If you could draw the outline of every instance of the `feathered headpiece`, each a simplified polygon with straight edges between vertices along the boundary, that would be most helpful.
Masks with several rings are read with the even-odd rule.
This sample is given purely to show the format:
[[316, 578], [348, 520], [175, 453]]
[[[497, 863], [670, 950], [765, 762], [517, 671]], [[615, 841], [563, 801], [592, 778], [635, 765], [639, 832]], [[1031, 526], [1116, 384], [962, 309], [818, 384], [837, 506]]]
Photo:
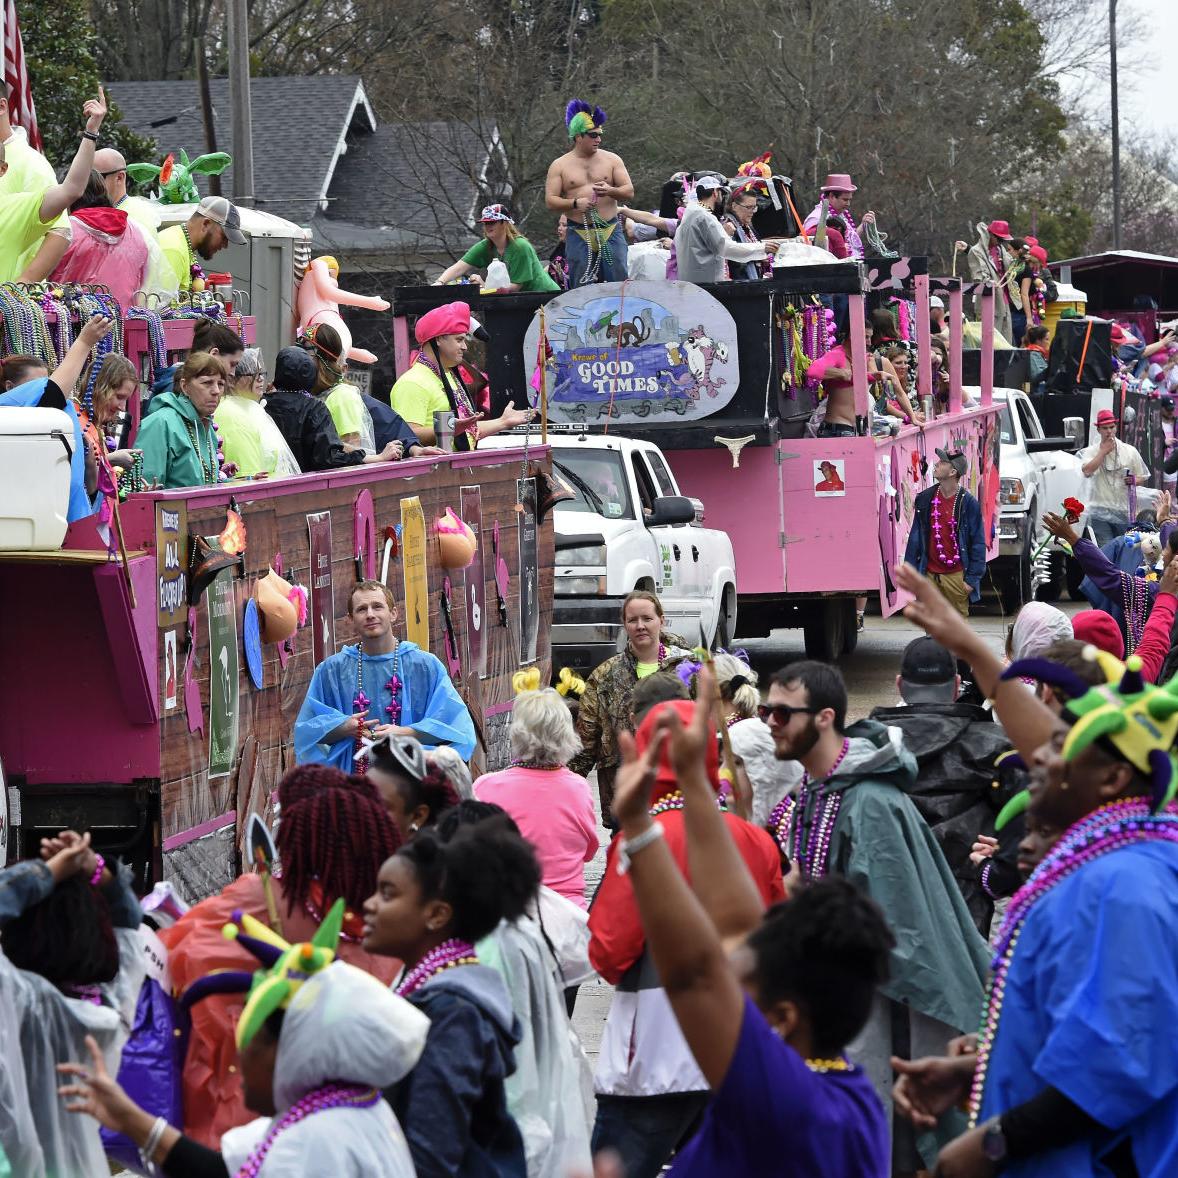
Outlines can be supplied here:
[[226, 938], [236, 940], [262, 962], [263, 968], [255, 972], [229, 970], [212, 973], [193, 983], [184, 993], [181, 1003], [186, 1007], [212, 994], [250, 993], [237, 1025], [236, 1040], [239, 1049], [246, 1046], [271, 1014], [288, 1006], [302, 984], [331, 964], [336, 956], [346, 904], [341, 897], [334, 903], [310, 941], [291, 945], [270, 928], [247, 913], [235, 911], [223, 931]]
[[769, 162], [772, 157], [772, 153], [767, 151], [754, 159], [741, 164], [736, 173], [736, 177], [745, 182], [737, 186], [756, 192], [763, 192], [768, 191], [768, 182], [772, 175], [772, 170]]
[[574, 140], [576, 136], [601, 129], [606, 121], [606, 113], [598, 106], [591, 107], [583, 100], [575, 99], [566, 104], [565, 119], [569, 141]]
[[1107, 682], [1091, 687], [1069, 669], [1040, 658], [1015, 661], [1005, 671], [1002, 678], [1029, 677], [1044, 682], [1068, 696], [1063, 712], [1074, 721], [1063, 745], [1063, 758], [1071, 760], [1100, 738], [1106, 738], [1137, 770], [1150, 779], [1152, 808], [1158, 811], [1174, 794], [1178, 779], [1172, 748], [1178, 735], [1178, 676], [1163, 688], [1143, 680], [1141, 659], [1134, 655], [1123, 662], [1105, 651], [1087, 645], [1083, 657], [1098, 662]]

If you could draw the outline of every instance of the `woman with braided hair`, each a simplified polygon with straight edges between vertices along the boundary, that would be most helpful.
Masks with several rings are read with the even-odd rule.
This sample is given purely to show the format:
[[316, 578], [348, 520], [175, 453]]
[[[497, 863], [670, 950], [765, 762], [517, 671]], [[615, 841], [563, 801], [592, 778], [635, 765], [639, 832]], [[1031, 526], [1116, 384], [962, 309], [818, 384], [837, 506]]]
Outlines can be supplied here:
[[[282, 870], [271, 879], [279, 933], [291, 943], [309, 940], [336, 899], [343, 897], [346, 906], [337, 957], [390, 984], [400, 965], [394, 960], [370, 955], [361, 947], [363, 902], [374, 890], [380, 866], [403, 842], [374, 784], [321, 764], [305, 764], [289, 771], [277, 786], [281, 820], [276, 838]], [[224, 1131], [249, 1121], [236, 1064], [234, 1028], [244, 998], [215, 995], [191, 1008], [193, 1028], [184, 1070], [185, 1133], [205, 1145], [216, 1149]], [[199, 903], [171, 928], [160, 933], [169, 950], [169, 963], [175, 988], [182, 990], [214, 969], [249, 969], [249, 953], [222, 936], [222, 929], [238, 911], [271, 924], [263, 877], [251, 872], [240, 877], [217, 895]]]

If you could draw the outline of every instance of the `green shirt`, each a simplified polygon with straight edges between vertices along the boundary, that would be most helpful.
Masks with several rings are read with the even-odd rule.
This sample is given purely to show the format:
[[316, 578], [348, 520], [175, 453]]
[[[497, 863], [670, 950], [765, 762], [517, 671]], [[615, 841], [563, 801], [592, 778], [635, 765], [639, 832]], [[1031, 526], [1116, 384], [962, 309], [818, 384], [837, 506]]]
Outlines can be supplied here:
[[[538, 257], [534, 248], [526, 238], [519, 236], [507, 243], [503, 260], [506, 265], [511, 282], [519, 287], [521, 291], [543, 292], [548, 291], [557, 291], [561, 288], [548, 274]], [[476, 269], [485, 269], [498, 254], [489, 240], [485, 238], [471, 247], [461, 260]]]
[[158, 479], [163, 488], [184, 488], [215, 484], [218, 480], [217, 439], [211, 425], [199, 420], [193, 403], [184, 394], [168, 392], [156, 395], [151, 401], [148, 415], [140, 427], [135, 444], [143, 453], [145, 479]]
[[159, 232], [158, 237], [159, 246], [175, 274], [180, 292], [187, 291], [191, 288], [191, 274], [192, 258], [182, 223], [168, 227]]
[[17, 280], [23, 271], [26, 261], [55, 223], [43, 223], [40, 218], [40, 208], [46, 189], [33, 192], [23, 192], [0, 195], [0, 282], [12, 282]]
[[213, 415], [223, 443], [225, 463], [236, 464], [238, 476], [254, 476], [261, 472], [272, 473], [272, 467], [264, 454], [261, 439], [250, 415], [250, 403], [248, 398], [232, 393], [223, 397]]
[[364, 417], [365, 408], [359, 390], [354, 386], [346, 382], [341, 382], [331, 389], [323, 398], [328, 408], [341, 439], [349, 435], [359, 435], [363, 437], [365, 424]]
[[450, 410], [450, 404], [439, 377], [424, 364], [414, 363], [395, 382], [390, 395], [391, 407], [408, 423], [422, 427], [433, 429], [433, 412]]
[[[42, 193], [57, 183], [53, 168], [45, 156], [30, 146], [22, 129], [14, 127], [12, 136], [4, 143], [6, 171], [0, 178], [0, 196], [35, 192]], [[41, 234], [21, 255], [13, 278], [19, 276], [40, 249], [44, 234]], [[68, 239], [71, 233], [68, 212], [63, 212], [50, 224], [49, 229], [60, 232]]]

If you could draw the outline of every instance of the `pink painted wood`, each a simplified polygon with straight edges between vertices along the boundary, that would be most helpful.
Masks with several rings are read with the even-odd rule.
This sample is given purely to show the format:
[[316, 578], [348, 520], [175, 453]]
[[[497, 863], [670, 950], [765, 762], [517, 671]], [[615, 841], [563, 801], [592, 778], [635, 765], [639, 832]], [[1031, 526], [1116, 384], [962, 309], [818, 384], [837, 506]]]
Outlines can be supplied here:
[[962, 358], [963, 336], [962, 320], [963, 310], [963, 294], [959, 284], [951, 290], [949, 299], [950, 327], [950, 412], [954, 414], [959, 413], [962, 407]]
[[929, 319], [929, 278], [927, 273], [915, 276], [916, 336], [917, 340], [918, 360], [916, 377], [918, 395], [922, 397], [930, 395], [932, 390], [931, 337]]
[[867, 380], [866, 333], [865, 301], [863, 295], [850, 295], [849, 301], [850, 347], [856, 418], [866, 419], [869, 411], [868, 384]]

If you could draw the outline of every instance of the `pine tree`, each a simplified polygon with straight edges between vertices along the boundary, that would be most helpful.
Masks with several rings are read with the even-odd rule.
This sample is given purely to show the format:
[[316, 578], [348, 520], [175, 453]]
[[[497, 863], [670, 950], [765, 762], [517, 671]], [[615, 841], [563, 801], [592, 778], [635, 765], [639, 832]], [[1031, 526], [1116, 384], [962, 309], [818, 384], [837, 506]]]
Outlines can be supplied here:
[[[18, 15], [44, 153], [61, 174], [76, 152], [83, 123], [82, 106], [88, 98], [96, 95], [100, 79], [96, 63], [96, 39], [86, 0], [20, 0]], [[129, 162], [156, 159], [156, 144], [121, 124], [119, 112], [107, 94], [110, 110], [102, 128], [100, 145], [117, 148]]]

